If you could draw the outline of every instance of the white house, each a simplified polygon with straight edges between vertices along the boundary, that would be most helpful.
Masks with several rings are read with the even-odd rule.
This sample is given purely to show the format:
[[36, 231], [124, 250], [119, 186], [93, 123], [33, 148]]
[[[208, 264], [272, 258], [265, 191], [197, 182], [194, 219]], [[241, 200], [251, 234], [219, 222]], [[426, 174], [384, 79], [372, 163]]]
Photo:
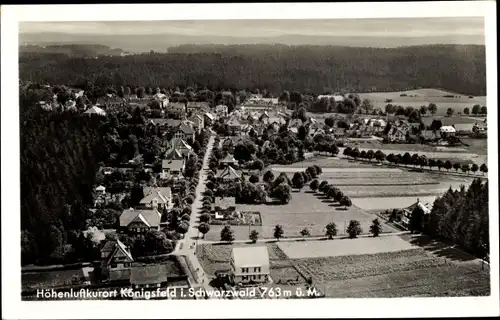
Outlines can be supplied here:
[[96, 106], [94, 106], [92, 107], [83, 113], [86, 114], [90, 115], [92, 114], [96, 114], [101, 116], [105, 116], [106, 114], [106, 112], [100, 108]]
[[267, 283], [270, 279], [270, 273], [269, 254], [266, 246], [260, 247], [237, 247], [232, 249], [230, 262], [231, 266], [230, 277], [231, 281], [235, 284]]
[[442, 126], [440, 129], [441, 134], [443, 137], [450, 136], [454, 136], [456, 132], [456, 129], [452, 126]]
[[181, 160], [163, 160], [162, 163], [162, 172], [161, 176], [163, 179], [172, 178], [177, 179], [175, 178], [180, 178], [184, 169], [185, 163], [183, 159]]
[[100, 194], [104, 194], [103, 195], [107, 192], [105, 192], [106, 188], [103, 186], [101, 185], [99, 186], [95, 189], [96, 193]]
[[410, 206], [404, 209], [403, 210], [403, 214], [401, 218], [401, 223], [402, 221], [403, 226], [408, 227], [410, 226], [410, 223], [411, 215], [416, 206], [419, 206], [422, 210], [424, 214], [424, 218], [430, 214], [431, 210], [432, 209], [429, 209], [430, 205], [421, 203], [419, 199], [417, 197], [417, 202], [416, 202]]

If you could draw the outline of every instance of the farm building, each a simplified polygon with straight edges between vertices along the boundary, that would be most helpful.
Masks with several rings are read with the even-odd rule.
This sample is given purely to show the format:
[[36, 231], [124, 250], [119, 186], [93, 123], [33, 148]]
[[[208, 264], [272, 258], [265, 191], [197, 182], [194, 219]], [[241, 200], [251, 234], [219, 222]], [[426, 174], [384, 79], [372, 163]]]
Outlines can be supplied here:
[[415, 203], [408, 207], [403, 209], [403, 214], [401, 218], [401, 223], [402, 221], [403, 226], [408, 227], [410, 226], [410, 219], [413, 211], [417, 206], [421, 208], [423, 211], [425, 216], [429, 215], [431, 210], [430, 209], [430, 205], [428, 204], [424, 204], [419, 201], [421, 200], [417, 198], [417, 200]]
[[232, 283], [237, 284], [265, 283], [269, 281], [270, 273], [269, 253], [266, 246], [260, 247], [237, 247], [232, 249], [230, 262], [231, 266], [230, 277]]
[[452, 126], [442, 126], [440, 129], [441, 135], [442, 137], [446, 137], [453, 136], [456, 134], [456, 129]]

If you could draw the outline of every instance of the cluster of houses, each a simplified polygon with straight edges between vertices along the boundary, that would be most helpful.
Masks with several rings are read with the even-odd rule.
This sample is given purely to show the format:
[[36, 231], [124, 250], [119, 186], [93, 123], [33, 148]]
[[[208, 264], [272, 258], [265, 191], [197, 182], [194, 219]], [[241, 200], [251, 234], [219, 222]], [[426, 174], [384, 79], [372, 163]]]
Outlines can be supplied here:
[[411, 139], [429, 142], [438, 142], [445, 143], [446, 140], [451, 137], [467, 136], [476, 137], [482, 136], [486, 137], [487, 133], [487, 124], [486, 119], [483, 121], [479, 121], [475, 123], [459, 123], [452, 125], [441, 126], [439, 130], [428, 130], [430, 129], [420, 130], [420, 123], [410, 123], [407, 121], [399, 119], [391, 123], [391, 127], [387, 135], [388, 142], [393, 143], [404, 143]]

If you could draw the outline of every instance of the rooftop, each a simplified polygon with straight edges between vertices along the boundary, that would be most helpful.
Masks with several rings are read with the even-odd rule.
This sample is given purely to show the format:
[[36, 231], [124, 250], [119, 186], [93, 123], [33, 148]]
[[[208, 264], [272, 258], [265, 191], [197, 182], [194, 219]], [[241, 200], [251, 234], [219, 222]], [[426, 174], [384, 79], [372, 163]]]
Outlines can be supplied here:
[[176, 170], [180, 171], [182, 169], [184, 162], [183, 160], [163, 160], [162, 163], [162, 168], [165, 169]]
[[124, 210], [120, 217], [120, 227], [127, 227], [131, 222], [136, 221], [141, 221], [145, 224], [150, 227], [154, 227], [159, 226], [160, 222], [161, 215], [156, 209], [144, 210], [137, 210], [130, 208], [131, 209]]
[[269, 266], [269, 255], [268, 250], [266, 246], [258, 246], [254, 247], [236, 247], [232, 249], [232, 255], [234, 262], [237, 267], [242, 267], [265, 266]]

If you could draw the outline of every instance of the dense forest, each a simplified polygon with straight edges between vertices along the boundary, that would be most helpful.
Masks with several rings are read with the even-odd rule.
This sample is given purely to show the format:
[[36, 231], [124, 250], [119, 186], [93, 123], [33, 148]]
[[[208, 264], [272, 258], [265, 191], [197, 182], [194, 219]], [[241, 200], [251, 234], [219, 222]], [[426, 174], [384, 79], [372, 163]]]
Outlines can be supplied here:
[[96, 83], [100, 86], [136, 86], [169, 87], [178, 86], [182, 89], [189, 86], [207, 87], [211, 90], [226, 89], [244, 89], [265, 88], [276, 96], [285, 90], [305, 92], [321, 93], [335, 91], [353, 92], [394, 91], [425, 87], [437, 87], [456, 92], [474, 95], [486, 95], [486, 76], [485, 47], [474, 45], [437, 45], [404, 47], [387, 49], [325, 46], [245, 45], [223, 46], [208, 45], [204, 46], [182, 46], [169, 49], [169, 53], [154, 53], [117, 57], [100, 57], [96, 59], [75, 58], [53, 54], [20, 54], [20, 79], [37, 83], [63, 84], [73, 86], [80, 86], [89, 82]]
[[19, 46], [19, 52], [23, 54], [35, 53], [38, 54], [42, 53], [45, 54], [63, 54], [68, 56], [79, 57], [93, 57], [101, 55], [111, 55], [120, 56], [123, 50], [119, 49], [113, 49], [107, 46], [103, 45], [89, 45], [69, 44], [64, 45], [53, 45], [43, 46], [33, 45]]
[[462, 186], [461, 190], [453, 190], [450, 188], [443, 196], [436, 199], [427, 222], [424, 226], [424, 232], [434, 237], [443, 238], [453, 242], [478, 257], [486, 257], [489, 252], [489, 222], [488, 189], [488, 182], [483, 184], [480, 179], [475, 179], [468, 189]]
[[79, 113], [67, 113], [39, 112], [34, 103], [40, 99], [40, 92], [20, 88], [20, 139], [21, 161], [21, 225], [22, 257], [25, 262], [27, 257], [32, 261], [43, 258], [63, 256], [68, 237], [66, 230], [82, 230], [86, 212], [83, 207], [92, 204], [92, 190], [95, 180], [95, 174], [102, 150], [100, 129], [102, 120], [98, 118], [82, 117]]

